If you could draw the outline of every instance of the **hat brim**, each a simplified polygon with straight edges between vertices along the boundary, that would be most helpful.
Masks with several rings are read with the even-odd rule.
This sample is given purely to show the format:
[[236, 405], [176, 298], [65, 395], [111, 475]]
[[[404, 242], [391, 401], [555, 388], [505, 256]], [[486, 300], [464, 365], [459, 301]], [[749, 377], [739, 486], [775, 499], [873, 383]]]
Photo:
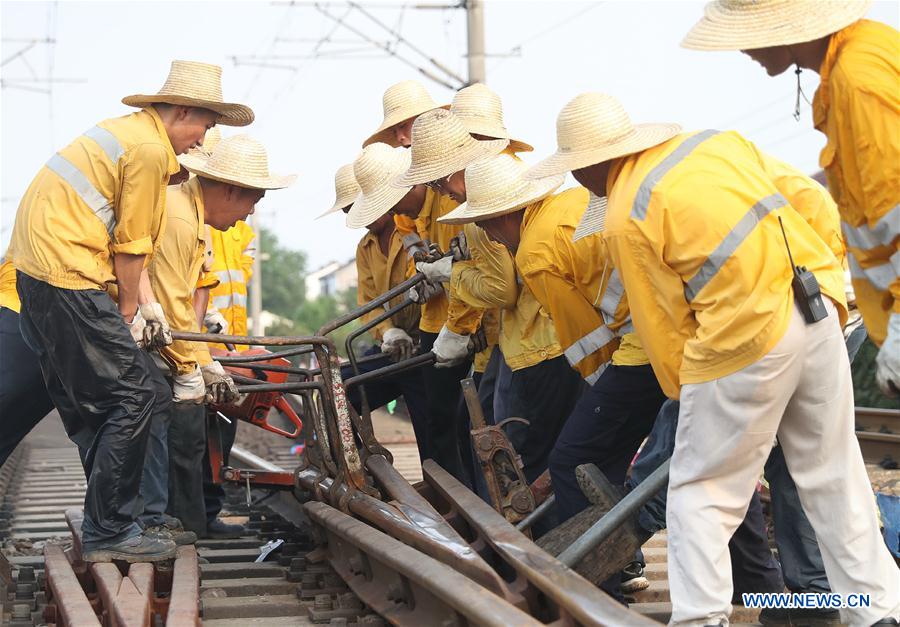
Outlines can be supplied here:
[[362, 147], [364, 148], [373, 143], [385, 143], [395, 148], [400, 147], [391, 129], [398, 124], [432, 110], [439, 109], [450, 109], [450, 104], [447, 104], [423, 109], [413, 108], [397, 112], [385, 118], [377, 130], [367, 139], [363, 142]]
[[342, 211], [346, 207], [352, 205], [355, 200], [355, 196], [347, 200], [341, 199], [336, 200], [334, 205], [330, 208], [315, 218], [317, 220], [329, 215]]
[[362, 228], [368, 226], [390, 211], [410, 191], [411, 187], [399, 188], [388, 185], [380, 185], [377, 194], [367, 196], [363, 193], [359, 194], [353, 203], [347, 215], [346, 224], [349, 228]]
[[483, 205], [473, 205], [468, 202], [462, 204], [446, 215], [438, 218], [438, 222], [446, 224], [462, 224], [486, 220], [515, 212], [543, 199], [550, 195], [563, 184], [565, 176], [549, 177], [529, 182], [528, 187], [514, 200], [498, 199], [495, 202]]
[[582, 151], [557, 152], [541, 161], [527, 171], [524, 176], [527, 179], [538, 179], [551, 176], [556, 176], [645, 150], [660, 144], [674, 137], [682, 131], [681, 126], [677, 124], [640, 124], [634, 126], [633, 132], [613, 143]]
[[217, 124], [240, 127], [248, 125], [254, 121], [255, 115], [251, 108], [237, 103], [225, 103], [172, 95], [133, 95], [123, 98], [121, 102], [126, 105], [139, 108], [161, 103], [202, 108], [211, 110], [219, 114]]
[[817, 6], [813, 3], [783, 3], [779, 5], [763, 5], [750, 9], [730, 10], [716, 1], [707, 5], [704, 17], [690, 30], [681, 43], [682, 47], [695, 50], [746, 50], [794, 44], [816, 40], [840, 30], [865, 16], [871, 4], [871, 0], [830, 0], [826, 6]]
[[248, 189], [268, 190], [281, 189], [289, 186], [297, 179], [296, 175], [257, 177], [245, 176], [237, 177], [232, 174], [220, 172], [208, 167], [208, 159], [187, 154], [180, 157], [179, 162], [190, 172], [198, 176]]
[[591, 192], [589, 202], [581, 220], [574, 231], [572, 239], [573, 243], [589, 236], [603, 231], [605, 227], [606, 214], [607, 208], [607, 198], [598, 196]]
[[496, 155], [503, 151], [509, 145], [509, 140], [503, 139], [480, 141], [472, 139], [459, 148], [449, 147], [441, 153], [440, 159], [427, 164], [413, 162], [407, 171], [392, 181], [392, 185], [399, 187], [410, 186], [434, 181], [465, 169], [470, 165], [481, 159]]
[[463, 125], [470, 134], [475, 134], [498, 139], [505, 139], [509, 141], [509, 147], [514, 153], [525, 152], [531, 152], [534, 150], [533, 146], [521, 140], [511, 137], [506, 129], [489, 123], [482, 123], [479, 119], [473, 118], [459, 117]]

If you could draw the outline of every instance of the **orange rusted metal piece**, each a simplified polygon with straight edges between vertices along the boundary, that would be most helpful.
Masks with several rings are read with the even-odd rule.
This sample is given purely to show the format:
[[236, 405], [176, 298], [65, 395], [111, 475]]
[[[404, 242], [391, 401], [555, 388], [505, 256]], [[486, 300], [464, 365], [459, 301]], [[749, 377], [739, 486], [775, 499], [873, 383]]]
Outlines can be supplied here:
[[199, 612], [199, 569], [196, 549], [192, 546], [183, 546], [178, 548], [174, 569], [172, 587], [166, 623], [167, 627], [197, 627], [201, 624]]
[[45, 544], [44, 551], [45, 574], [48, 588], [56, 609], [56, 624], [65, 627], [100, 627], [100, 623], [90, 603], [63, 550], [59, 545], [51, 544]]

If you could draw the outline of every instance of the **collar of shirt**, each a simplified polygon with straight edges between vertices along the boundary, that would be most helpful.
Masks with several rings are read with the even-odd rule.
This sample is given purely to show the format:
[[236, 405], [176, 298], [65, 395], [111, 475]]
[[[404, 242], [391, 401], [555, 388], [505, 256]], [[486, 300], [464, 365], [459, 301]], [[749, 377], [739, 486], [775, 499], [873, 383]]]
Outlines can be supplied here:
[[142, 109], [150, 115], [155, 125], [161, 141], [167, 150], [169, 161], [168, 173], [170, 176], [180, 171], [180, 166], [164, 125], [157, 111], [151, 105]]
[[207, 239], [207, 228], [205, 222], [205, 208], [202, 189], [198, 177], [194, 176], [182, 184], [183, 188], [191, 197], [197, 213], [198, 223], [198, 239], [202, 242], [206, 243]]

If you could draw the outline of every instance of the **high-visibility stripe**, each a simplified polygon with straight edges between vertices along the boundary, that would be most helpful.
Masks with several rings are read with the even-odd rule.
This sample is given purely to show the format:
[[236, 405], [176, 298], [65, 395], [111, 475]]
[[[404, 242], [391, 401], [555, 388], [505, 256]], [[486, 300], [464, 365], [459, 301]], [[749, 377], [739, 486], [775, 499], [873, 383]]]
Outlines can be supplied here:
[[587, 334], [570, 346], [564, 352], [565, 356], [571, 365], [575, 365], [581, 361], [587, 356], [606, 345], [616, 337], [614, 335], [608, 327], [604, 325], [597, 328]]
[[589, 375], [584, 378], [586, 382], [590, 385], [594, 385], [608, 366], [610, 362], [608, 361], [602, 364], [599, 368]]
[[115, 215], [110, 201], [98, 191], [81, 171], [58, 153], [51, 157], [46, 166], [69, 184], [76, 193], [103, 223], [109, 233], [113, 231], [115, 224]]
[[610, 275], [600, 304], [600, 308], [603, 318], [607, 325], [612, 324], [615, 319], [615, 315], [618, 308], [624, 295], [624, 287], [621, 281], [618, 271], [614, 268]]
[[232, 270], [228, 270], [216, 271], [215, 273], [221, 284], [232, 282], [245, 283], [245, 277], [242, 270]]
[[715, 130], [705, 130], [694, 135], [685, 140], [670, 154], [659, 163], [643, 180], [634, 199], [631, 214], [631, 218], [645, 220], [653, 189], [666, 174], [686, 157], [700, 144], [707, 139], [719, 133]]
[[855, 227], [842, 221], [842, 229], [848, 246], [864, 250], [875, 248], [879, 246], [890, 245], [900, 234], [900, 202], [886, 214], [880, 218], [873, 228], [865, 224]]
[[627, 322], [621, 327], [617, 330], [617, 334], [620, 338], [626, 334], [635, 332], [633, 324], [630, 317]]
[[110, 131], [98, 126], [94, 126], [83, 134], [88, 137], [98, 144], [115, 166], [118, 161], [124, 153], [124, 150], [116, 137]]
[[256, 237], [253, 237], [244, 249], [242, 255], [251, 257], [255, 259], [256, 255]]
[[697, 295], [718, 272], [759, 223], [763, 219], [771, 212], [788, 204], [786, 200], [781, 194], [776, 193], [762, 199], [751, 207], [708, 257], [697, 272], [687, 283], [684, 289], [685, 297], [690, 303]]
[[235, 306], [246, 308], [247, 304], [247, 296], [244, 294], [236, 294], [216, 296], [212, 299], [213, 306], [219, 309], [223, 309]]
[[891, 284], [900, 274], [900, 250], [891, 256], [887, 262], [866, 268], [862, 268], [858, 262], [852, 254], [848, 255], [848, 260], [852, 279], [862, 280], [866, 280], [879, 290], [886, 291], [890, 289]]

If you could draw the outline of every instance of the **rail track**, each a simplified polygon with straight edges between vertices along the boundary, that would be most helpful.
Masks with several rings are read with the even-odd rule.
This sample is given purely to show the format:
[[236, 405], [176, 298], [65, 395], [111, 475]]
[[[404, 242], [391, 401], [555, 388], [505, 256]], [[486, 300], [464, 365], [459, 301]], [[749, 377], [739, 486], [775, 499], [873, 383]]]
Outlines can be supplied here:
[[856, 433], [864, 459], [868, 462], [877, 463], [884, 461], [888, 458], [895, 463], [900, 464], [900, 411], [885, 409], [858, 407], [856, 411]]

